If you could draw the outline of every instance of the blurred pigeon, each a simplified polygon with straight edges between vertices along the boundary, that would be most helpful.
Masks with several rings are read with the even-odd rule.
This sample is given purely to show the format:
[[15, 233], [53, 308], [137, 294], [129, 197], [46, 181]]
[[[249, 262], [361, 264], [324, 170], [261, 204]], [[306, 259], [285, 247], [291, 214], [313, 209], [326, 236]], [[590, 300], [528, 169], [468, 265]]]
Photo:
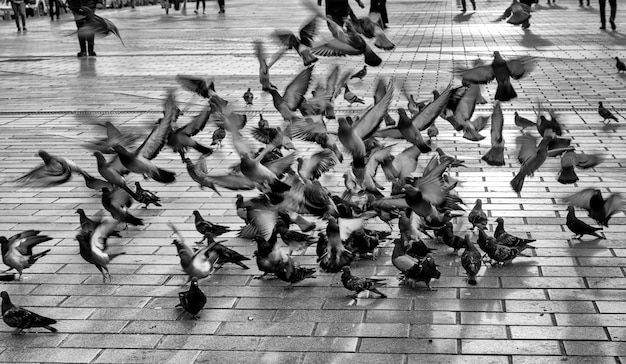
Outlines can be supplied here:
[[211, 146], [217, 144], [220, 148], [223, 140], [226, 136], [226, 130], [220, 127], [219, 127], [213, 132], [212, 137], [212, 141]]
[[491, 118], [491, 148], [480, 158], [488, 164], [494, 166], [501, 166], [505, 164], [504, 159], [504, 146], [505, 142], [502, 134], [504, 121], [500, 103], [496, 101]]
[[576, 217], [575, 210], [573, 206], [568, 206], [568, 213], [566, 219], [566, 225], [570, 231], [575, 234], [574, 239], [581, 239], [585, 235], [592, 235], [596, 237], [602, 239], [606, 239], [601, 235], [596, 232], [604, 229], [600, 227], [600, 228], [593, 227]]
[[130, 213], [128, 210], [132, 202], [129, 195], [123, 190], [119, 189], [112, 191], [107, 188], [103, 188], [101, 201], [104, 208], [111, 213], [112, 217], [121, 222], [135, 226], [144, 225], [143, 221]]
[[195, 166], [192, 161], [188, 158], [183, 158], [185, 163], [190, 177], [199, 184], [201, 190], [205, 187], [209, 187], [214, 191], [221, 197], [221, 193], [216, 189], [215, 182], [212, 178], [208, 173], [205, 160], [205, 156], [200, 156]]
[[602, 102], [599, 102], [598, 110], [598, 114], [602, 117], [603, 117], [603, 122], [606, 122], [607, 118], [609, 120], [606, 124], [610, 123], [611, 120], [616, 120], [614, 121], [619, 122], [617, 118], [613, 115], [611, 111], [610, 111], [605, 107], [604, 106]]
[[39, 244], [53, 239], [45, 235], [39, 235], [41, 231], [35, 230], [27, 230], [7, 238], [0, 235], [0, 244], [3, 263], [10, 268], [4, 272], [14, 269], [18, 271], [19, 275], [18, 280], [20, 280], [24, 269], [28, 268], [33, 265], [36, 261], [50, 252], [50, 249], [34, 254], [32, 249]]
[[468, 283], [471, 285], [477, 285], [476, 277], [482, 265], [482, 261], [480, 253], [473, 243], [470, 240], [469, 235], [466, 234], [464, 241], [463, 239], [465, 249], [461, 256], [461, 265], [465, 270], [467, 274], [468, 278]]
[[289, 286], [284, 289], [291, 289], [294, 284], [300, 282], [308, 278], [315, 278], [316, 268], [310, 268], [302, 267], [297, 263], [289, 256], [283, 256], [282, 258], [275, 267], [275, 272], [276, 277], [285, 282], [289, 282]]
[[620, 193], [613, 193], [605, 200], [602, 195], [602, 193], [599, 189], [587, 188], [565, 198], [564, 201], [571, 206], [583, 208], [589, 212], [589, 217], [593, 219], [599, 224], [608, 227], [608, 222], [613, 215], [624, 210], [624, 199]]
[[198, 279], [195, 277], [191, 278], [191, 282], [189, 290], [185, 292], [179, 292], [179, 299], [180, 303], [174, 307], [182, 307], [184, 310], [192, 315], [195, 320], [199, 318], [197, 315], [204, 307], [207, 301], [207, 297], [198, 286]]
[[270, 35], [287, 49], [294, 49], [301, 57], [305, 66], [308, 66], [314, 63], [319, 59], [311, 53], [312, 42], [317, 32], [317, 17], [312, 17], [300, 30], [298, 36], [290, 31], [280, 30], [276, 30]]
[[44, 328], [52, 332], [57, 332], [57, 329], [49, 325], [57, 324], [56, 320], [42, 316], [21, 307], [15, 306], [11, 301], [9, 295], [6, 291], [1, 291], [0, 296], [2, 299], [1, 310], [3, 321], [10, 327], [16, 328], [15, 334], [22, 334], [24, 330], [40, 327]]
[[[117, 187], [121, 188], [129, 194], [132, 198], [136, 200], [136, 193], [129, 188], [123, 175], [121, 174], [106, 161], [102, 153], [97, 150], [94, 154], [97, 161], [98, 171], [103, 178], [111, 184]], [[106, 189], [109, 190], [109, 187], [103, 187], [102, 190]]]
[[78, 30], [79, 35], [84, 36], [93, 34], [95, 35], [106, 36], [112, 33], [119, 38], [123, 46], [125, 47], [123, 40], [117, 27], [114, 23], [107, 19], [102, 17], [95, 14], [94, 10], [93, 10], [86, 6], [82, 6], [79, 12], [85, 14], [87, 21], [85, 25]]
[[50, 187], [60, 185], [68, 181], [72, 178], [72, 173], [83, 173], [82, 169], [70, 160], [52, 155], [43, 150], [38, 150], [38, 156], [45, 162], [24, 175], [16, 179], [15, 182], [28, 186], [37, 187]]
[[434, 290], [430, 285], [431, 279], [439, 279], [441, 274], [437, 268], [431, 253], [427, 253], [423, 259], [416, 258], [407, 254], [407, 245], [399, 239], [394, 240], [394, 249], [392, 253], [392, 263], [401, 273], [400, 280], [402, 284], [407, 284], [411, 281], [424, 281], [429, 290]]
[[395, 48], [395, 44], [389, 40], [384, 31], [385, 27], [383, 23], [379, 12], [370, 12], [368, 16], [357, 18], [351, 11], [349, 20], [357, 32], [369, 39], [375, 38], [374, 45], [378, 48], [386, 50], [391, 50]]
[[547, 160], [548, 146], [552, 138], [546, 136], [540, 141], [539, 145], [536, 145], [536, 138], [527, 134], [527, 135], [517, 138], [518, 144], [520, 146], [518, 158], [521, 163], [521, 166], [519, 171], [511, 181], [510, 183], [514, 191], [519, 192], [522, 190], [526, 175], [527, 176], [532, 176], [537, 169]]
[[378, 66], [382, 63], [382, 59], [375, 53], [365, 41], [361, 35], [356, 32], [354, 25], [350, 22], [345, 22], [346, 30], [344, 31], [343, 27], [339, 25], [327, 15], [326, 21], [333, 38], [322, 42], [317, 42], [313, 45], [312, 52], [317, 55], [326, 56], [364, 55], [365, 64], [374, 67]]
[[345, 288], [351, 291], [355, 291], [355, 294], [348, 296], [357, 301], [358, 294], [364, 291], [369, 291], [378, 294], [382, 298], [387, 298], [387, 296], [378, 290], [378, 288], [386, 285], [385, 279], [371, 278], [364, 278], [351, 275], [350, 267], [346, 266], [345, 265], [342, 269], [343, 272], [341, 276], [341, 280]]
[[180, 259], [180, 265], [189, 277], [187, 282], [191, 281], [194, 277], [198, 279], [202, 279], [207, 277], [215, 271], [216, 267], [216, 263], [219, 257], [217, 253], [213, 249], [217, 242], [210, 243], [208, 246], [194, 252], [189, 246], [185, 244], [184, 240], [176, 228], [170, 224], [170, 227], [179, 238], [173, 240], [172, 244], [176, 246], [178, 255]]
[[561, 157], [561, 168], [558, 175], [557, 181], [563, 184], [573, 184], [579, 180], [574, 168], [577, 163], [577, 157], [576, 153], [572, 150], [564, 152]]
[[106, 252], [107, 248], [107, 239], [115, 232], [118, 222], [111, 218], [105, 217], [99, 222], [97, 227], [91, 232], [83, 230], [75, 237], [79, 243], [80, 255], [89, 263], [93, 264], [100, 272], [103, 278], [103, 283], [106, 283], [107, 274], [110, 282], [111, 276], [107, 266], [109, 262], [119, 255], [124, 255], [125, 252], [110, 254]]
[[94, 190], [100, 191], [104, 187], [111, 189], [115, 188], [108, 182], [92, 176], [88, 173], [82, 170], [81, 174], [84, 178], [86, 187], [87, 187]]
[[132, 153], [128, 151], [121, 145], [116, 145], [112, 148], [117, 154], [122, 165], [130, 171], [144, 176], [145, 177], [149, 177], [160, 183], [171, 183], [176, 180], [174, 172], [168, 171], [158, 167], [148, 159], [142, 157], [138, 152]]

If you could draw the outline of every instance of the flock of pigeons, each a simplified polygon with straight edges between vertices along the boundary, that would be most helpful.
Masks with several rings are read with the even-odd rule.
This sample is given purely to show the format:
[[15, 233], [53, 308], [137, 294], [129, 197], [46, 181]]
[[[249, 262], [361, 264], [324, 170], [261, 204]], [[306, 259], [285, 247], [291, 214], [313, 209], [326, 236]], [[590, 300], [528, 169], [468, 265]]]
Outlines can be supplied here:
[[[225, 191], [260, 190], [259, 196], [247, 200], [237, 193], [235, 206], [238, 216], [246, 223], [238, 235], [257, 243], [254, 259], [263, 277], [269, 274], [291, 285], [316, 276], [317, 268], [300, 266], [291, 253], [315, 244], [320, 270], [332, 273], [342, 272], [341, 280], [355, 301], [359, 293], [368, 291], [384, 297], [385, 280], [351, 275], [350, 266], [362, 258], [376, 259], [380, 242], [391, 238], [391, 227], [397, 223], [400, 235], [393, 240], [392, 262], [405, 285], [423, 281], [430, 290], [430, 280], [441, 278], [431, 249], [424, 241], [440, 241], [456, 251], [464, 249], [460, 261], [468, 276], [468, 283], [475, 286], [482, 263], [500, 267], [525, 254], [534, 240], [517, 237], [506, 232], [503, 219], [499, 217], [493, 238], [485, 233], [488, 221], [479, 198], [466, 218], [477, 231], [479, 251], [468, 234], [458, 235], [453, 224], [465, 213], [465, 206], [455, 189], [459, 182], [452, 177], [454, 169], [464, 167], [464, 162], [438, 148], [436, 120], [446, 120], [469, 141], [483, 140], [480, 132], [491, 122], [491, 147], [481, 159], [491, 166], [504, 166], [503, 114], [499, 104], [517, 97], [511, 81], [531, 73], [535, 62], [530, 56], [505, 60], [498, 51], [489, 65], [479, 60], [470, 68], [456, 66], [454, 72], [461, 77], [463, 85], [433, 92], [433, 99], [419, 102], [404, 89], [408, 108], [398, 108], [398, 121], [389, 114], [395, 88], [393, 81], [377, 80], [373, 104], [350, 116], [335, 115], [334, 102], [341, 94], [349, 104], [365, 102], [348, 88], [350, 80], [367, 78], [367, 66], [377, 67], [382, 62], [365, 40], [372, 37], [374, 46], [387, 51], [396, 47], [386, 36], [376, 13], [362, 18], [352, 17], [341, 26], [317, 12], [296, 35], [289, 31], [275, 31], [271, 37], [283, 46], [268, 61], [262, 40], [252, 43], [259, 65], [259, 81], [263, 92], [269, 93], [285, 124], [273, 128], [260, 113], [257, 127], [247, 126], [248, 117], [233, 110], [229, 102], [220, 96], [213, 82], [191, 76], [177, 75], [180, 86], [204, 99], [205, 107], [185, 125], [177, 124], [182, 113], [177, 104], [173, 90], [169, 90], [163, 104], [163, 115], [138, 147], [133, 147], [138, 136], [120, 131], [111, 123], [105, 123], [106, 136], [87, 145], [95, 157], [100, 179], [66, 158], [39, 151], [43, 163], [15, 181], [22, 186], [41, 188], [60, 185], [81, 174], [87, 187], [101, 193], [102, 206], [111, 216], [91, 218], [78, 208], [80, 229], [76, 236], [82, 258], [100, 270], [104, 282], [111, 279], [107, 264], [123, 252], [114, 254], [107, 251], [109, 237], [120, 237], [119, 225], [144, 225], [143, 219], [128, 210], [135, 200], [145, 206], [162, 206], [159, 197], [136, 182], [134, 190], [128, 184], [130, 173], [165, 184], [174, 183], [179, 175], [158, 166], [154, 159], [167, 147], [180, 156], [192, 180], [220, 195]], [[510, 183], [514, 191], [521, 192], [525, 178], [531, 176], [550, 157], [561, 157], [560, 183], [573, 183], [578, 179], [574, 168], [591, 168], [601, 162], [601, 157], [575, 151], [553, 111], [544, 112], [539, 104], [536, 123], [515, 114], [515, 124], [523, 129], [536, 127], [539, 137], [527, 132], [518, 138], [520, 170]], [[248, 270], [248, 258], [215, 239], [232, 229], [204, 219], [199, 211], [193, 211], [195, 226], [203, 238], [192, 247], [186, 243], [174, 224], [170, 224], [182, 269], [189, 276], [190, 290], [180, 293], [180, 306], [196, 318], [208, 299], [197, 284], [228, 262]], [[594, 221], [606, 227], [612, 216], [624, 209], [623, 196], [615, 192], [605, 199], [600, 190], [589, 188], [573, 194], [564, 201], [569, 205], [566, 225], [579, 238], [587, 234], [602, 239], [598, 229], [575, 217], [575, 206], [586, 210]], [[36, 245], [52, 239], [33, 229], [8, 237], [0, 237], [3, 263], [19, 273], [18, 281], [23, 272], [51, 250], [34, 253]], [[12, 304], [7, 292], [1, 292], [3, 322], [19, 331], [40, 326], [54, 332], [54, 321]], [[307, 99], [318, 57], [364, 55], [365, 66], [354, 74], [335, 65], [324, 80], [320, 78]], [[297, 51], [305, 66], [281, 92], [271, 83], [270, 68], [290, 49]], [[206, 160], [227, 136], [241, 159], [228, 173], [218, 174], [208, 169]], [[344, 174], [345, 193], [334, 195], [319, 181], [321, 176], [344, 161], [350, 162]], [[497, 87], [492, 115], [471, 120], [477, 103], [485, 103], [480, 86], [496, 79]], [[292, 140], [318, 144], [318, 150], [306, 158], [299, 155]], [[215, 126], [210, 147], [194, 138], [209, 125]], [[327, 23], [333, 38], [317, 40], [320, 17]], [[421, 154], [433, 153], [419, 177], [415, 174]], [[391, 185], [391, 194], [383, 195], [378, 169]], [[266, 146], [252, 151], [248, 134]], [[600, 104], [599, 114], [605, 119], [618, 120]], [[391, 149], [402, 141], [409, 143], [401, 153], [393, 154]], [[250, 87], [242, 96], [248, 105], [255, 100]], [[337, 120], [337, 129], [329, 128], [327, 120]], [[382, 138], [399, 140], [393, 144], [383, 144]], [[625, 67], [617, 60], [618, 71]], [[390, 229], [372, 229], [374, 225]], [[15, 276], [2, 276], [11, 281]]]

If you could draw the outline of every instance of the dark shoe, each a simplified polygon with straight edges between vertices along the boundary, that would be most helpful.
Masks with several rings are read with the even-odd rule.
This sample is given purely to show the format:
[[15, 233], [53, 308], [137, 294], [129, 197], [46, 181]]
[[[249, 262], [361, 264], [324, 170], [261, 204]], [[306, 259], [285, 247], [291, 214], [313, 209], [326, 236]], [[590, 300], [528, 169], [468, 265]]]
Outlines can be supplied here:
[[198, 11], [196, 10], [193, 11], [195, 12], [193, 13], [198, 14]]
[[87, 56], [86, 52], [79, 52], [78, 54], [77, 52], [77, 57], [85, 57]]
[[24, 26], [23, 31], [26, 32], [27, 30], [26, 26], [25, 28]]
[[89, 55], [91, 57], [96, 57], [97, 56], [96, 52], [90, 52]]
[[616, 25], [614, 21], [612, 20], [610, 20], [610, 22], [612, 30], [616, 30]]
[[19, 32], [23, 31], [21, 29], [21, 28], [18, 27], [17, 30]]
[[606, 27], [607, 26], [603, 25], [598, 29], [603, 30], [607, 29], [606, 28]]

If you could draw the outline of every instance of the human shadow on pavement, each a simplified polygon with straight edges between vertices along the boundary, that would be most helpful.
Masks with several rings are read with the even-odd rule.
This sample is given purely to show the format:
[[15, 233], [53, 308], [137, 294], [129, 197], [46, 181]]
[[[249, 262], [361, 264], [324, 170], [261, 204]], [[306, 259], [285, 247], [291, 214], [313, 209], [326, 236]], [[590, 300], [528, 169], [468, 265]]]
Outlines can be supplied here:
[[79, 78], [93, 78], [97, 77], [96, 66], [96, 58], [92, 57], [83, 57], [79, 59]]
[[520, 45], [530, 48], [540, 46], [550, 46], [554, 43], [546, 39], [528, 29], [529, 30], [525, 30], [521, 40], [520, 41]]
[[461, 13], [454, 16], [453, 21], [459, 23], [466, 22], [470, 20], [474, 13]]

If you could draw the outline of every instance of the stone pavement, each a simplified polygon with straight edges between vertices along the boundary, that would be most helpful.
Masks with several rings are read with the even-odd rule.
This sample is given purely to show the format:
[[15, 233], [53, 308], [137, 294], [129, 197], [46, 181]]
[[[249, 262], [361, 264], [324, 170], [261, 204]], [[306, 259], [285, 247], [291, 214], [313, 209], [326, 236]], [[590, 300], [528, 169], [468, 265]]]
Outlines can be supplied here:
[[[78, 59], [73, 20], [69, 14], [51, 23], [47, 17], [28, 19], [26, 34], [18, 34], [12, 21], [0, 21], [0, 172], [0, 232], [7, 236], [26, 229], [39, 229], [55, 239], [43, 244], [53, 251], [25, 272], [23, 281], [0, 284], [18, 304], [58, 320], [59, 334], [35, 333], [15, 337], [6, 326], [0, 326], [0, 362], [303, 363], [351, 362], [370, 363], [558, 363], [622, 363], [626, 361], [626, 217], [620, 212], [605, 230], [606, 240], [574, 241], [565, 226], [564, 196], [589, 187], [601, 188], [604, 194], [625, 191], [626, 75], [615, 72], [613, 56], [626, 57], [625, 23], [618, 22], [618, 32], [600, 32], [597, 6], [580, 8], [577, 0], [559, 0], [556, 6], [538, 5], [529, 31], [494, 21], [509, 2], [477, 0], [479, 10], [461, 16], [453, 0], [389, 0], [390, 36], [398, 47], [392, 52], [376, 51], [384, 61], [361, 82], [351, 82], [352, 90], [370, 103], [376, 77], [393, 78], [397, 85], [392, 110], [407, 104], [399, 89], [401, 83], [420, 100], [429, 98], [434, 87], [441, 90], [451, 81], [453, 62], [468, 63], [478, 56], [487, 61], [495, 49], [505, 56], [535, 55], [537, 68], [526, 78], [513, 82], [520, 98], [502, 105], [505, 117], [506, 167], [487, 167], [479, 158], [489, 148], [490, 138], [472, 143], [441, 120], [439, 144], [445, 151], [466, 160], [468, 168], [456, 170], [455, 177], [464, 182], [457, 190], [470, 208], [476, 198], [483, 198], [493, 232], [495, 217], [504, 216], [509, 232], [538, 239], [532, 258], [521, 258], [503, 268], [483, 268], [476, 287], [469, 287], [459, 261], [446, 246], [435, 244], [442, 277], [433, 283], [437, 291], [399, 287], [396, 269], [390, 264], [391, 244], [385, 242], [378, 260], [353, 263], [355, 274], [388, 278], [387, 300], [363, 298], [356, 304], [348, 299], [337, 274], [320, 273], [287, 292], [283, 282], [254, 280], [255, 263], [249, 271], [227, 266], [199, 284], [210, 299], [196, 322], [174, 307], [186, 278], [181, 271], [167, 223], [175, 223], [190, 243], [197, 238], [191, 213], [196, 208], [211, 221], [237, 228], [242, 225], [234, 210], [234, 192], [226, 191], [221, 198], [191, 181], [177, 155], [166, 149], [157, 158], [158, 165], [178, 173], [177, 183], [165, 187], [149, 180], [142, 183], [162, 197], [163, 208], [132, 209], [147, 225], [123, 230], [121, 239], [111, 239], [111, 251], [127, 252], [109, 265], [113, 283], [103, 285], [98, 271], [78, 255], [76, 208], [83, 208], [88, 215], [103, 214], [98, 194], [85, 188], [81, 177], [59, 187], [44, 189], [18, 188], [9, 182], [39, 163], [35, 153], [40, 149], [69, 158], [96, 175], [95, 158], [80, 145], [103, 133], [93, 122], [108, 120], [143, 134], [160, 115], [163, 95], [181, 73], [215, 78], [217, 90], [255, 125], [260, 111], [274, 126], [281, 122], [268, 97], [258, 85], [258, 64], [252, 53], [251, 40], [264, 39], [270, 51], [275, 49], [267, 37], [274, 28], [297, 30], [308, 14], [298, 1], [227, 0], [226, 16], [218, 16], [216, 2], [207, 2], [207, 15], [195, 16], [192, 2], [186, 16], [172, 10], [168, 16], [158, 5], [97, 12], [118, 24], [127, 48], [114, 37], [96, 40], [97, 58]], [[565, 186], [556, 181], [559, 159], [550, 159], [526, 184], [518, 196], [508, 184], [519, 168], [514, 141], [519, 134], [512, 120], [514, 110], [533, 120], [536, 99], [557, 110], [576, 150], [604, 154], [605, 162], [592, 170], [578, 171], [579, 183]], [[300, 59], [291, 51], [271, 69], [272, 81], [282, 90], [301, 67]], [[238, 159], [229, 141], [208, 160], [211, 174], [223, 172]], [[355, 71], [362, 66], [362, 57], [322, 58], [313, 72], [321, 78], [334, 63]], [[200, 100], [181, 90], [176, 94], [188, 120], [201, 109]], [[598, 100], [612, 108], [622, 122], [604, 127], [596, 111]], [[342, 193], [344, 163], [322, 179], [333, 192]], [[251, 257], [256, 247], [230, 233], [228, 245]], [[294, 257], [305, 266], [316, 266], [314, 248]], [[245, 107], [241, 95], [250, 86], [256, 94], [254, 106]], [[299, 153], [306, 156], [316, 149], [310, 143], [298, 142]], [[339, 115], [358, 111], [338, 98]], [[493, 100], [496, 84], [489, 84], [483, 94]], [[210, 143], [213, 126], [198, 137]], [[476, 114], [489, 115], [492, 106], [482, 105]], [[460, 235], [467, 228], [466, 217], [459, 219]], [[422, 156], [420, 169], [430, 157]], [[393, 148], [401, 152], [404, 142]]]

